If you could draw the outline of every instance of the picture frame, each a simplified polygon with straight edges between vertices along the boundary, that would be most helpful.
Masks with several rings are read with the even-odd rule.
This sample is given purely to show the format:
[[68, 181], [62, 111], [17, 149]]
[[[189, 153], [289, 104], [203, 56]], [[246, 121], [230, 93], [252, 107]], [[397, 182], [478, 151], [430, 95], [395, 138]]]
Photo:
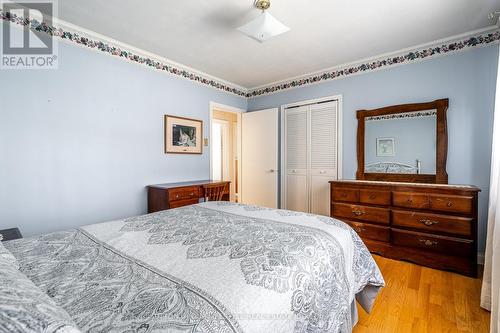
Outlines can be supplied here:
[[380, 137], [376, 139], [376, 155], [380, 157], [388, 157], [395, 156], [395, 149], [394, 138], [392, 137]]
[[164, 115], [164, 152], [174, 154], [203, 154], [203, 121], [195, 119], [188, 118], [170, 115]]

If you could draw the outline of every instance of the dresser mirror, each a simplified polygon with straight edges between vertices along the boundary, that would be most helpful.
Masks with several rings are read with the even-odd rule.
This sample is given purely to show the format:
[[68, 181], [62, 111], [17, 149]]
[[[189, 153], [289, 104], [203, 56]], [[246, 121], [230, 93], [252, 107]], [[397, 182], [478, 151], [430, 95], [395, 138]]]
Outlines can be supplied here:
[[447, 144], [446, 112], [448, 107], [448, 99], [442, 99], [431, 102], [390, 106], [378, 109], [357, 111], [358, 125], [357, 147], [358, 163], [357, 179], [363, 180], [394, 181], [424, 183], [448, 183], [448, 178], [446, 170]]

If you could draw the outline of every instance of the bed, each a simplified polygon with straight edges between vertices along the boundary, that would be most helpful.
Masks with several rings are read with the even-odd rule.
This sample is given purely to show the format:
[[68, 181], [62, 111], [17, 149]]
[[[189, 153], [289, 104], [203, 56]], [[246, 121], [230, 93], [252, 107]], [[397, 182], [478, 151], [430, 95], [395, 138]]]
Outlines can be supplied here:
[[[384, 286], [384, 280], [374, 260], [356, 233], [343, 222], [324, 216], [224, 202], [208, 202], [116, 221], [85, 226], [78, 229], [47, 234], [35, 237], [4, 242], [5, 250], [19, 270], [11, 273], [22, 274], [45, 295], [52, 307], [60, 307], [61, 318], [54, 319], [59, 330], [37, 330], [45, 332], [201, 332], [277, 332], [350, 332], [357, 319], [356, 299], [366, 311], [370, 311], [379, 289]], [[0, 287], [0, 314], [5, 307], [13, 311], [31, 303], [18, 300]], [[0, 315], [0, 332], [15, 333], [14, 329], [23, 330], [25, 323], [15, 321], [28, 314], [7, 316], [3, 320]], [[45, 308], [37, 306], [24, 312], [39, 311], [37, 318], [43, 317]], [[11, 265], [0, 260], [0, 267]], [[53, 308], [48, 315], [58, 315]], [[9, 325], [1, 322], [10, 319]]]

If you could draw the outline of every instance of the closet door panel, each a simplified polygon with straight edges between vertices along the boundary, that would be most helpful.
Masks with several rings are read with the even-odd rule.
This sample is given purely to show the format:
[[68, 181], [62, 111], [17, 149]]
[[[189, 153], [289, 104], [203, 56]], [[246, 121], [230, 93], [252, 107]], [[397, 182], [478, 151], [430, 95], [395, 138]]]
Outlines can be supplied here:
[[301, 174], [287, 174], [287, 187], [286, 208], [290, 210], [305, 212], [309, 211], [308, 207], [307, 186], [307, 177], [305, 173]]
[[307, 170], [307, 143], [308, 139], [307, 134], [307, 107], [300, 107], [286, 110], [285, 117], [285, 121], [286, 149], [285, 153], [286, 165], [286, 208], [292, 210], [307, 212], [309, 207], [308, 203]]
[[310, 169], [314, 170], [330, 172], [336, 172], [337, 168], [336, 161], [337, 163], [337, 102], [330, 102], [328, 103], [316, 104], [310, 106]]
[[337, 102], [330, 102], [328, 103], [315, 104], [310, 107], [310, 148], [309, 152], [310, 156], [309, 170], [310, 200], [310, 209], [311, 213], [323, 215], [329, 215], [330, 203], [329, 180], [337, 180], [337, 174]]
[[317, 176], [310, 176], [310, 186], [311, 190], [310, 199], [311, 213], [322, 215], [329, 216], [330, 208], [330, 189], [328, 181], [332, 180], [333, 177], [316, 175]]

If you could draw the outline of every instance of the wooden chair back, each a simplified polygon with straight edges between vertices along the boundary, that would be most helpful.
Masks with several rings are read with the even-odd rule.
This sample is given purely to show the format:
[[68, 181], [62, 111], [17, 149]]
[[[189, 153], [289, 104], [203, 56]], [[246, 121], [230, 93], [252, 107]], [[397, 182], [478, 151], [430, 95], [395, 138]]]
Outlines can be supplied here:
[[222, 201], [222, 197], [223, 197], [226, 185], [226, 183], [214, 183], [216, 184], [211, 184], [203, 185], [205, 202], [206, 201]]

